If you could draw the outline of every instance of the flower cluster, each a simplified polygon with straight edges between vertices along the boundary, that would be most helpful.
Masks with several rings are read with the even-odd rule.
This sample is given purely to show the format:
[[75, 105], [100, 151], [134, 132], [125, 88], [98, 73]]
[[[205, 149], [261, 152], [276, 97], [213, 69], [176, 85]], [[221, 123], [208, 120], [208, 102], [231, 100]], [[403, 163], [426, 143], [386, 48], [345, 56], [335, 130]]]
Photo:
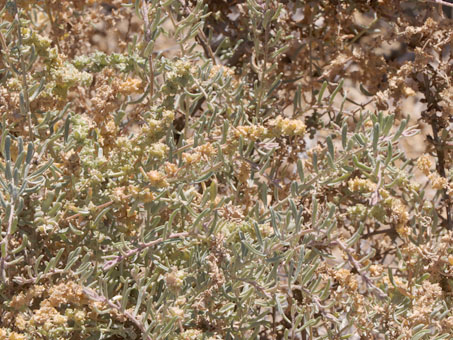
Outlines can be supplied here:
[[243, 1], [203, 0], [15, 1], [0, 1], [0, 207], [1, 232], [0, 237], [0, 340], [123, 339], [215, 340], [220, 339], [334, 339], [352, 338], [418, 340], [453, 338], [451, 302], [453, 267], [453, 170], [451, 24], [430, 2], [362, 1], [320, 1], [315, 4], [292, 0]]

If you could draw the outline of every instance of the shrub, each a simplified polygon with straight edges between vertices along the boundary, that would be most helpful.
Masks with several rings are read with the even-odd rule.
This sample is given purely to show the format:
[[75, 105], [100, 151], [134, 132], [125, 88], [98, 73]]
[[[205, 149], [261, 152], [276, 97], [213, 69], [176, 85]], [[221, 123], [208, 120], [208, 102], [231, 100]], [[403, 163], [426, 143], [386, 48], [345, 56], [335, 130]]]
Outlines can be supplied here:
[[[0, 2], [0, 93], [1, 134], [0, 195], [1, 238], [0, 243], [1, 318], [0, 339], [452, 339], [453, 316], [450, 310], [453, 268], [452, 214], [453, 170], [451, 23], [439, 7], [442, 1], [363, 1], [193, 0], [105, 1], [8, 0]], [[411, 111], [404, 106], [411, 100], [415, 105]]]

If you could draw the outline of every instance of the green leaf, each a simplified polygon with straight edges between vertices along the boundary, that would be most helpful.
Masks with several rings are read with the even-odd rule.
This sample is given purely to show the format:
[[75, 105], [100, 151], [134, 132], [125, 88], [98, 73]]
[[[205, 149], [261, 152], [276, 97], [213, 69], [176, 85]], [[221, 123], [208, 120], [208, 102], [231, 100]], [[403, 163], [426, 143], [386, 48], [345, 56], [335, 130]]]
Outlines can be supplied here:
[[330, 106], [332, 105], [334, 100], [336, 96], [343, 86], [344, 82], [344, 79], [341, 79], [339, 83], [331, 95], [329, 101], [328, 105]]
[[398, 131], [397, 131], [392, 139], [392, 143], [393, 142], [397, 141], [400, 136], [401, 136], [404, 131], [404, 130], [407, 125], [409, 118], [405, 119], [403, 119], [403, 120], [400, 124]]
[[49, 159], [49, 161], [44, 165], [37, 170], [28, 177], [30, 180], [33, 179], [34, 179], [42, 174], [48, 169], [50, 168], [50, 167], [53, 163], [53, 159]]
[[341, 132], [342, 138], [342, 146], [344, 150], [346, 150], [347, 144], [347, 131], [348, 133], [347, 123], [345, 122], [344, 121]]
[[7, 135], [5, 139], [5, 143], [4, 147], [5, 157], [6, 160], [9, 161], [11, 160], [11, 155], [10, 151], [11, 143], [11, 139], [9, 135]]
[[372, 144], [373, 150], [376, 154], [377, 151], [379, 138], [380, 127], [379, 123], [378, 123], [374, 125], [372, 133]]
[[425, 330], [422, 330], [418, 332], [413, 336], [412, 335], [411, 340], [417, 340], [422, 339], [425, 335], [430, 334], [431, 334], [432, 331], [428, 329], [423, 329]]
[[245, 240], [241, 240], [241, 243], [254, 254], [261, 257], [265, 257], [267, 255], [263, 253], [254, 248], [254, 247]]
[[26, 161], [25, 159], [26, 164], [30, 164], [34, 153], [34, 150], [33, 143], [30, 142], [27, 147]]
[[304, 170], [303, 163], [301, 159], [298, 159], [297, 162], [297, 170], [299, 177], [300, 180], [303, 184], [304, 182]]
[[147, 58], [150, 56], [153, 51], [154, 45], [154, 40], [152, 40], [148, 42], [147, 46], [146, 46], [144, 51], [143, 54], [144, 57]]
[[360, 223], [359, 227], [355, 233], [345, 242], [346, 246], [346, 247], [350, 247], [358, 241], [363, 232], [365, 225], [364, 223]]
[[320, 105], [323, 97], [323, 95], [326, 89], [328, 84], [327, 81], [324, 81], [318, 94], [318, 100], [317, 98], [318, 105]]
[[93, 224], [96, 226], [98, 226], [100, 221], [104, 218], [104, 216], [113, 208], [110, 206], [105, 208], [95, 217]]
[[332, 158], [333, 161], [335, 156], [334, 152], [334, 148], [331, 136], [329, 136], [326, 138], [327, 148], [328, 146], [328, 151]]

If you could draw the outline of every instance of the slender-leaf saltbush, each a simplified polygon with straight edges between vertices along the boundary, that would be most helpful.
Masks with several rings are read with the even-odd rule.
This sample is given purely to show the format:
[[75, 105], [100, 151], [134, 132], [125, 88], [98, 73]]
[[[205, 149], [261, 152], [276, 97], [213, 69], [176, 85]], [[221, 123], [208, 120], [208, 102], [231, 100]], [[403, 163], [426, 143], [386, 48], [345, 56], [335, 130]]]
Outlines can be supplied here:
[[0, 2], [0, 339], [211, 339], [452, 339], [453, 238], [452, 22], [438, 1], [166, 0], [108, 1], [4, 0]]

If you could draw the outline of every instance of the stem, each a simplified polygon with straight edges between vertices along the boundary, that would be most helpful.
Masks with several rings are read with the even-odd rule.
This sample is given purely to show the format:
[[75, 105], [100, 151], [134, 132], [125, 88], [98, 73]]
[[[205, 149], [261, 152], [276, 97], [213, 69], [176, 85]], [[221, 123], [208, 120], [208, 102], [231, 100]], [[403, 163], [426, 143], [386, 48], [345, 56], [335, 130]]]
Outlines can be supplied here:
[[[264, 26], [265, 33], [263, 47], [264, 51], [263, 52], [263, 65], [262, 70], [259, 76], [260, 76], [260, 84], [259, 95], [256, 110], [256, 116], [260, 118], [261, 114], [260, 112], [263, 103], [266, 77], [267, 70], [268, 56], [268, 43], [269, 37], [270, 21], [265, 28]], [[266, 13], [268, 9], [268, 5], [266, 1], [266, 3], [264, 13]]]
[[[37, 281], [38, 277], [32, 277], [29, 279], [24, 279], [21, 277], [15, 277], [14, 280], [17, 284], [22, 285], [31, 284], [35, 284]], [[63, 269], [55, 269], [45, 274], [42, 275], [38, 278], [41, 279], [48, 278], [53, 276], [56, 275], [61, 274], [65, 272]]]
[[[178, 26], [178, 24], [174, 18], [172, 13], [170, 9], [166, 8], [166, 11], [169, 16], [170, 19], [175, 30]], [[184, 56], [186, 55], [185, 49], [182, 42], [181, 42], [175, 37], [178, 41], [178, 44], [181, 51], [181, 55]]]
[[371, 288], [374, 293], [378, 298], [383, 299], [387, 298], [387, 295], [379, 288], [375, 285], [374, 284], [370, 278], [362, 272], [360, 264], [352, 255], [350, 249], [347, 248], [342, 242], [338, 241], [337, 242], [337, 243], [340, 247], [347, 255], [349, 261], [358, 273], [364, 280], [367, 285]]
[[[437, 159], [436, 169], [440, 176], [447, 179], [445, 168], [445, 152], [444, 154], [445, 143], [439, 137], [439, 128], [438, 123], [435, 118], [428, 121], [432, 128], [433, 134], [432, 138], [436, 153]], [[425, 97], [428, 103], [427, 113], [431, 109], [438, 111], [442, 110], [441, 109], [438, 104], [438, 100], [433, 95], [430, 90], [430, 80], [427, 74], [423, 74], [424, 79]], [[446, 226], [448, 230], [453, 230], [453, 220], [452, 213], [451, 200], [448, 194], [446, 189], [442, 189], [442, 195], [445, 202], [446, 216]]]
[[[142, 335], [145, 335], [146, 331], [145, 325], [139, 320], [130, 312], [126, 310], [122, 311], [121, 306], [114, 303], [106, 297], [101, 296], [91, 289], [87, 288], [83, 288], [83, 291], [87, 297], [94, 301], [106, 303], [109, 307], [116, 310], [123, 315], [137, 327], [142, 333]], [[151, 340], [151, 338], [148, 334], [144, 339]]]
[[[31, 113], [30, 106], [28, 91], [28, 84], [26, 76], [26, 69], [25, 64], [22, 53], [20, 48], [22, 45], [22, 39], [20, 19], [18, 13], [19, 12], [16, 12], [15, 19], [17, 20], [18, 24], [18, 34], [19, 46], [18, 50], [20, 61], [22, 72], [23, 90], [26, 109], [26, 113], [28, 117], [28, 121], [29, 133], [31, 141], [33, 141], [34, 137], [32, 127], [32, 120], [31, 122], [32, 117]], [[17, 7], [17, 2], [16, 5]]]
[[[438, 172], [443, 178], [447, 178], [445, 170], [445, 161], [444, 154], [443, 145], [438, 135], [438, 131], [437, 122], [433, 120], [432, 126], [433, 136], [437, 157], [438, 162], [436, 167]], [[453, 225], [451, 201], [446, 189], [442, 189], [442, 194], [443, 198], [446, 203], [447, 229], [449, 230], [453, 230]]]
[[[151, 40], [151, 35], [149, 19], [148, 5], [146, 1], [146, 0], [143, 1], [142, 10], [142, 14], [144, 19], [145, 27], [144, 32], [145, 30], [145, 40], [146, 40], [148, 44]], [[150, 93], [151, 101], [154, 95], [154, 72], [152, 54], [152, 50], [149, 55], [148, 60], [150, 67], [149, 82], [150, 80]]]
[[8, 219], [8, 225], [5, 237], [3, 239], [0, 243], [0, 247], [5, 249], [1, 252], [5, 255], [1, 257], [0, 262], [0, 270], [2, 281], [6, 284], [8, 283], [8, 279], [6, 276], [6, 269], [8, 265], [6, 261], [9, 255], [9, 242], [11, 234], [13, 221], [14, 213], [15, 206], [13, 202], [11, 202], [11, 210], [10, 215]]
[[216, 62], [215, 56], [210, 45], [206, 36], [202, 29], [200, 27], [198, 36], [196, 37], [198, 38], [200, 43], [205, 51], [206, 54], [211, 58], [214, 65], [218, 64]]
[[453, 3], [451, 3], [441, 0], [422, 0], [422, 2], [424, 2], [436, 4], [442, 5], [444, 6], [453, 8]]
[[46, 7], [46, 9], [45, 9], [49, 18], [51, 25], [53, 31], [56, 36], [56, 44], [59, 52], [61, 53], [61, 49], [59, 43], [59, 39], [56, 28], [54, 19], [53, 18], [51, 10], [51, 7], [48, 0], [45, 1]]
[[108, 270], [121, 262], [125, 259], [138, 253], [139, 253], [144, 250], [151, 247], [163, 242], [168, 239], [187, 237], [190, 234], [187, 232], [180, 232], [182, 233], [178, 233], [172, 234], [165, 239], [164, 238], [160, 238], [156, 240], [147, 243], [143, 243], [138, 246], [140, 247], [130, 250], [123, 255], [119, 255], [114, 259], [110, 261], [107, 261], [103, 266], [103, 270]]
[[[114, 203], [114, 201], [111, 201], [104, 203], [96, 207], [96, 210], [99, 210], [109, 206]], [[65, 220], [71, 220], [79, 217], [83, 215], [81, 213], [77, 213], [75, 214], [70, 216]], [[133, 196], [132, 195], [128, 195], [124, 198], [128, 198]]]

